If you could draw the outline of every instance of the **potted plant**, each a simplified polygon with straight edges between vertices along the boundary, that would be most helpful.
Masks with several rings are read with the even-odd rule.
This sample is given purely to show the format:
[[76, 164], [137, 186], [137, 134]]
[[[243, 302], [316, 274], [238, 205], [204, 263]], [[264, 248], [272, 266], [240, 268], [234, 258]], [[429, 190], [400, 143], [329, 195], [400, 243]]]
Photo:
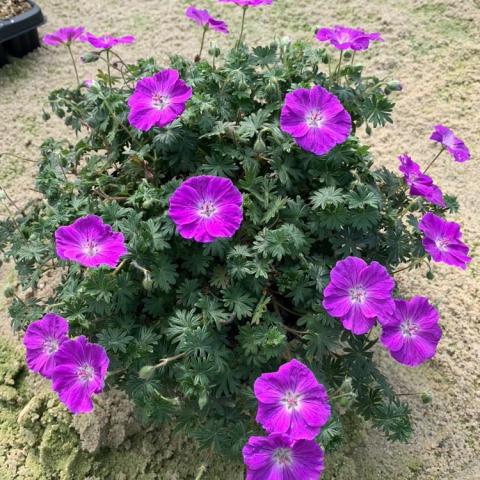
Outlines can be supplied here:
[[31, 0], [6, 0], [6, 3], [0, 6], [0, 67], [6, 64], [8, 60], [7, 56], [10, 55], [17, 57], [22, 57], [32, 51], [39, 46], [38, 27], [44, 23], [44, 18], [40, 8]]

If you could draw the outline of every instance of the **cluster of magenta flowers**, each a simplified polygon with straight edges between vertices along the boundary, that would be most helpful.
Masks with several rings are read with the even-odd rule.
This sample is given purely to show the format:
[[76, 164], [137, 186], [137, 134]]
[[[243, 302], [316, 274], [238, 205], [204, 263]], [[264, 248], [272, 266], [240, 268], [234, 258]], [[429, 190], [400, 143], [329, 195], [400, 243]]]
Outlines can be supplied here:
[[62, 403], [74, 414], [91, 412], [93, 408], [92, 396], [100, 393], [103, 389], [109, 362], [108, 356], [102, 346], [88, 342], [86, 337], [82, 336], [72, 339], [68, 339], [68, 323], [64, 318], [53, 313], [48, 313], [41, 319], [31, 323], [27, 328], [23, 338], [23, 342], [26, 352], [26, 362], [29, 369], [50, 380], [52, 388]]
[[[41, 319], [30, 324], [27, 329], [23, 338], [27, 366], [32, 371], [40, 374], [51, 381], [53, 390], [72, 413], [88, 413], [93, 409], [92, 396], [102, 391], [109, 362], [108, 357], [102, 346], [88, 342], [84, 335], [73, 339], [68, 339], [68, 323], [64, 318], [53, 313], [48, 313]], [[87, 215], [76, 220], [71, 225], [59, 227], [54, 234], [56, 253], [60, 259], [74, 262], [88, 268], [96, 268], [103, 265], [113, 269], [121, 257], [127, 253], [122, 233], [115, 232], [98, 217], [94, 215]]]
[[362, 259], [355, 257], [347, 257], [346, 259], [338, 261], [330, 273], [330, 282], [324, 290], [323, 308], [333, 317], [338, 318], [344, 328], [357, 335], [368, 333], [377, 320], [382, 328], [381, 343], [399, 363], [412, 367], [420, 364], [433, 357], [441, 337], [441, 330], [438, 324], [438, 313], [425, 297], [413, 297], [409, 301], [393, 299], [392, 294], [395, 283], [385, 268], [376, 262], [367, 263]]
[[326, 390], [316, 379], [313, 373], [303, 364], [294, 359], [281, 366], [277, 372], [263, 374], [255, 380], [254, 391], [258, 404], [256, 420], [267, 432], [267, 436], [251, 436], [243, 449], [243, 457], [247, 472], [245, 480], [318, 480], [323, 470], [323, 452], [314, 440], [330, 417], [330, 407]]

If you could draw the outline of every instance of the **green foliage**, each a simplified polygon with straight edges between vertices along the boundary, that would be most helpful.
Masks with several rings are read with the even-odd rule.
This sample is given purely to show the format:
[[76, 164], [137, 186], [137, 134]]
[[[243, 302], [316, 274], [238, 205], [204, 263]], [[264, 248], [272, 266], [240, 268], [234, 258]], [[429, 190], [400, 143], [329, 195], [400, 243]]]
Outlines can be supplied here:
[[[392, 439], [405, 440], [410, 432], [407, 407], [399, 401], [372, 361], [375, 341], [365, 336], [356, 337], [343, 330], [320, 306], [330, 267], [349, 254], [377, 260], [393, 271], [400, 262], [420, 263], [424, 255], [410, 212], [426, 208], [420, 200], [411, 206], [401, 179], [384, 169], [374, 170], [368, 149], [353, 135], [360, 124], [375, 127], [391, 121], [392, 103], [376, 77], [364, 76], [362, 67], [344, 67], [339, 83], [332, 81], [324, 71], [326, 51], [296, 42], [249, 49], [243, 45], [230, 51], [215, 66], [207, 61], [193, 62], [175, 56], [170, 63], [193, 88], [193, 96], [182, 116], [165, 128], [142, 133], [131, 128], [127, 121], [127, 101], [135, 81], [161, 69], [150, 58], [124, 68], [124, 79], [114, 79], [112, 89], [102, 74], [89, 89], [55, 90], [49, 97], [53, 112], [78, 134], [75, 144], [50, 138], [42, 144], [36, 185], [44, 199], [31, 203], [20, 217], [0, 223], [0, 249], [15, 262], [21, 286], [29, 295], [17, 294], [9, 310], [16, 328], [23, 327], [46, 311], [54, 311], [69, 319], [72, 335], [85, 334], [106, 347], [112, 363], [109, 381], [125, 389], [136, 403], [138, 415], [146, 422], [157, 422], [172, 416], [202, 445], [237, 454], [247, 435], [255, 431], [252, 417], [255, 407], [251, 387], [259, 373], [273, 370], [293, 356], [309, 364], [334, 398], [350, 384], [349, 401], [337, 407], [320, 440], [331, 449], [342, 439], [344, 413], [364, 416]], [[199, 174], [229, 176], [244, 194], [244, 221], [235, 238], [204, 245], [181, 239], [166, 214], [169, 196], [184, 178]], [[348, 140], [320, 158], [301, 150], [279, 129], [278, 116], [286, 92], [315, 84], [324, 86], [340, 98], [353, 119], [353, 131]], [[107, 269], [88, 270], [56, 259], [52, 237], [56, 228], [92, 212], [124, 234], [129, 252], [115, 272]], [[53, 270], [55, 282], [53, 292], [42, 291], [42, 283]], [[448, 199], [449, 209], [456, 210], [455, 199]]]

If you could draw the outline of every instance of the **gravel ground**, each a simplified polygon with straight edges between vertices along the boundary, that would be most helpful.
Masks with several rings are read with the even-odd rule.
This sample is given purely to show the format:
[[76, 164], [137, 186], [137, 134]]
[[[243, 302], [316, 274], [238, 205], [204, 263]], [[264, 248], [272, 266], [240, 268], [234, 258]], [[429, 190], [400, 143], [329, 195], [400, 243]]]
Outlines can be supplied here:
[[1, 0], [0, 7], [0, 19], [7, 19], [13, 17], [22, 13], [31, 8], [30, 4], [25, 0]]
[[[478, 360], [480, 356], [479, 258], [480, 206], [480, 171], [478, 138], [480, 133], [480, 75], [476, 60], [479, 54], [480, 1], [476, 0], [404, 0], [357, 0], [313, 2], [304, 0], [276, 0], [273, 6], [252, 11], [247, 29], [248, 41], [268, 41], [273, 35], [309, 38], [316, 26], [340, 23], [382, 32], [386, 43], [377, 45], [365, 55], [369, 71], [399, 79], [404, 87], [394, 114], [394, 125], [374, 132], [365, 142], [371, 144], [377, 163], [396, 169], [396, 155], [407, 150], [418, 163], [426, 164], [436, 150], [428, 140], [432, 124], [445, 123], [462, 137], [472, 151], [472, 161], [458, 165], [445, 156], [429, 172], [445, 192], [457, 195], [462, 209], [454, 219], [462, 224], [466, 243], [471, 247], [473, 261], [467, 272], [436, 265], [434, 281], [426, 281], [425, 271], [401, 274], [400, 283], [405, 293], [427, 295], [436, 303], [441, 313], [444, 335], [434, 360], [415, 370], [397, 367], [379, 351], [379, 361], [401, 393], [432, 392], [433, 403], [423, 406], [417, 394], [410, 397], [416, 433], [408, 445], [391, 445], [377, 432], [371, 432], [344, 453], [342, 479], [365, 479], [480, 480], [480, 403], [477, 393], [480, 387]], [[0, 131], [0, 150], [18, 156], [0, 157], [0, 182], [19, 204], [29, 195], [38, 147], [44, 137], [64, 135], [65, 130], [55, 119], [43, 124], [41, 114], [48, 91], [75, 82], [67, 56], [62, 49], [43, 48], [0, 70], [0, 109], [3, 125]], [[73, 3], [69, 0], [38, 0], [49, 21], [42, 29], [42, 34], [67, 24], [81, 24], [94, 33], [136, 34], [138, 40], [132, 47], [122, 47], [121, 53], [127, 61], [151, 54], [162, 62], [170, 53], [195, 54], [199, 43], [199, 31], [182, 17], [185, 0], [85, 0]], [[234, 35], [238, 30], [239, 9], [202, 0], [195, 6], [206, 8], [228, 20]], [[82, 66], [82, 79], [91, 76], [93, 71]], [[6, 314], [0, 312], [3, 325], [7, 324]]]

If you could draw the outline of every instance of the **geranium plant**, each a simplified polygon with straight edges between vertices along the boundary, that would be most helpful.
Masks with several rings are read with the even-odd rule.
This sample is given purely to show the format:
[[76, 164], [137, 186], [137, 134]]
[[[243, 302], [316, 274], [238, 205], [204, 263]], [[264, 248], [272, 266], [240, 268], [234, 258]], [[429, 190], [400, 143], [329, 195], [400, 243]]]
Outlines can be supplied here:
[[[63, 40], [71, 53], [74, 41], [87, 42], [96, 50], [82, 53], [84, 62], [102, 62], [95, 80], [50, 93], [51, 110], [76, 132], [75, 142], [49, 138], [42, 144], [36, 187], [43, 196], [1, 224], [1, 249], [15, 262], [21, 289], [11, 293], [13, 326], [36, 332], [35, 345], [26, 340], [28, 366], [49, 378], [59, 397], [74, 413], [89, 412], [104, 383], [125, 389], [135, 403], [140, 419], [150, 423], [172, 418], [202, 445], [239, 455], [248, 436], [261, 432], [252, 420], [256, 402], [252, 387], [259, 403], [257, 419], [270, 437], [251, 439], [243, 451], [251, 479], [263, 478], [255, 464], [255, 449], [273, 451], [268, 468], [287, 468], [300, 451], [317, 452], [313, 437], [327, 450], [342, 440], [344, 418], [358, 415], [370, 421], [392, 440], [406, 440], [411, 432], [408, 408], [374, 362], [374, 347], [379, 341], [399, 363], [413, 367], [433, 357], [441, 335], [437, 312], [427, 298], [400, 299], [393, 276], [400, 270], [413, 269], [432, 260], [464, 268], [470, 259], [458, 225], [443, 218], [458, 207], [454, 198], [443, 194], [421, 167], [406, 155], [400, 155], [400, 174], [375, 166], [368, 149], [355, 135], [361, 127], [368, 132], [391, 121], [392, 92], [401, 90], [400, 83], [376, 78], [358, 63], [362, 51], [382, 40], [379, 34], [338, 26], [320, 29], [310, 43], [282, 40], [250, 49], [244, 42], [243, 27], [249, 9], [271, 1], [224, 0], [244, 8], [240, 36], [223, 55], [216, 47], [201, 51], [194, 60], [173, 55], [168, 66], [158, 66], [151, 58], [125, 65], [114, 45], [134, 41], [130, 36], [122, 38], [69, 35]], [[468, 149], [446, 127], [437, 126], [432, 137], [459, 162], [469, 159]], [[192, 7], [185, 13], [206, 31], [228, 32], [226, 23]], [[306, 467], [304, 478], [314, 478], [322, 469], [321, 456]], [[49, 322], [61, 322], [62, 330], [49, 335]], [[38, 286], [50, 277], [54, 288], [47, 292]], [[308, 410], [308, 400], [318, 406]]]

